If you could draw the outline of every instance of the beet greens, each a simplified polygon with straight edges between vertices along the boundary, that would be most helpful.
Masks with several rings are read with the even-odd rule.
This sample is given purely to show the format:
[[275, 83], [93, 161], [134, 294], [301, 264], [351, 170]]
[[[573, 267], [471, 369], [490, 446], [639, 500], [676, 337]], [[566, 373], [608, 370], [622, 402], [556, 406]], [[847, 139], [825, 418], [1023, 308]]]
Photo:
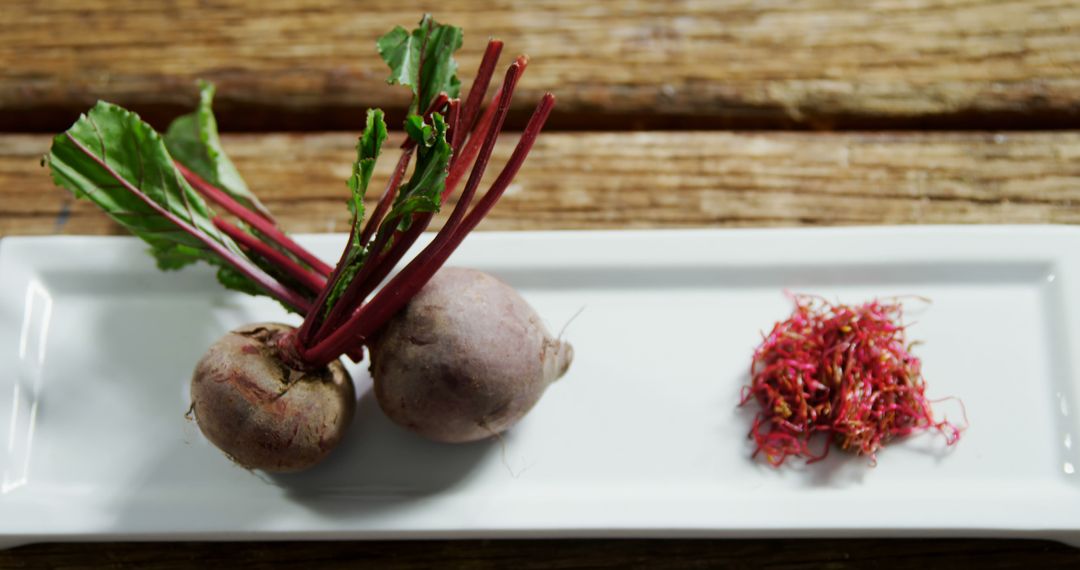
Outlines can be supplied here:
[[[391, 70], [388, 83], [407, 86], [413, 95], [403, 127], [406, 135], [396, 167], [366, 221], [364, 200], [387, 134], [382, 110], [369, 110], [348, 184], [353, 225], [338, 263], [331, 268], [282, 232], [266, 207], [252, 193], [222, 149], [212, 108], [214, 86], [202, 83], [197, 110], [174, 121], [162, 137], [132, 112], [101, 101], [64, 133], [56, 137], [46, 161], [55, 182], [80, 198], [89, 198], [132, 233], [146, 241], [160, 268], [171, 271], [201, 260], [218, 268], [217, 277], [225, 287], [251, 294], [268, 295], [304, 317], [303, 324], [281, 342], [284, 354], [297, 366], [317, 369], [346, 354], [359, 360], [362, 346], [420, 290], [493, 206], [518, 172], [555, 103], [552, 94], [543, 96], [509, 160], [485, 193], [476, 195], [527, 61], [522, 55], [511, 64], [485, 109], [484, 103], [503, 44], [491, 39], [464, 104], [458, 97], [460, 85], [453, 53], [462, 46], [462, 30], [425, 16], [414, 30], [397, 27], [377, 41], [378, 51]], [[428, 246], [379, 289], [468, 171], [466, 183], [449, 218]], [[213, 212], [211, 205], [221, 208], [231, 219]]]

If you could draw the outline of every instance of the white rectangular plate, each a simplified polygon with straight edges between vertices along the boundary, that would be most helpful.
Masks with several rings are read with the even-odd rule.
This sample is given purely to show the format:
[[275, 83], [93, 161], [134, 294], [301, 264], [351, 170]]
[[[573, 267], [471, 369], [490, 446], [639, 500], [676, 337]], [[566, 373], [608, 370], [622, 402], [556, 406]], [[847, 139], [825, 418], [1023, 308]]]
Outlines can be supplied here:
[[[351, 367], [361, 395], [357, 417], [343, 445], [323, 464], [304, 474], [273, 477], [232, 466], [185, 418], [191, 369], [205, 348], [228, 329], [257, 320], [299, 321], [270, 301], [224, 292], [205, 267], [162, 274], [135, 239], [91, 237], [5, 238], [0, 245], [0, 536], [3, 545], [61, 540], [498, 537], [1020, 536], [1080, 540], [1080, 491], [1076, 394], [1080, 280], [1080, 229], [1056, 227], [939, 227], [625, 232], [483, 233], [471, 236], [450, 263], [490, 271], [516, 286], [556, 332], [581, 309], [564, 334], [576, 348], [576, 362], [527, 418], [500, 441], [453, 446], [426, 442], [388, 422], [372, 399], [365, 364]], [[922, 295], [933, 303], [905, 302], [932, 398], [956, 396], [966, 405], [970, 426], [957, 446], [946, 449], [940, 436], [923, 434], [886, 447], [872, 468], [865, 459], [834, 452], [825, 463], [774, 469], [753, 460], [746, 434], [754, 411], [736, 407], [760, 333], [792, 310], [784, 290], [819, 294], [848, 303], [896, 295]], [[336, 259], [343, 236], [306, 236], [300, 240], [325, 259]], [[960, 421], [956, 403], [940, 402], [936, 412]]]

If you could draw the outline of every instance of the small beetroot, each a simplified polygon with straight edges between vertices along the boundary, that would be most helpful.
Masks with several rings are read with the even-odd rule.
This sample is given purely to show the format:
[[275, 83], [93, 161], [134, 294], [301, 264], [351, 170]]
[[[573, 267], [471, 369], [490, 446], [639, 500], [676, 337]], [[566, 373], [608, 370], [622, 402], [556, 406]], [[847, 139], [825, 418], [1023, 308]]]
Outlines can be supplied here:
[[281, 341], [293, 328], [285, 325], [273, 323], [260, 323], [245, 326], [232, 331], [213, 344], [197, 364], [191, 384], [192, 410], [203, 435], [244, 468], [280, 472], [303, 470], [319, 462], [338, 444], [350, 422], [355, 408], [355, 392], [350, 377], [339, 360], [321, 368], [310, 370], [285, 364], [292, 359], [282, 355]]

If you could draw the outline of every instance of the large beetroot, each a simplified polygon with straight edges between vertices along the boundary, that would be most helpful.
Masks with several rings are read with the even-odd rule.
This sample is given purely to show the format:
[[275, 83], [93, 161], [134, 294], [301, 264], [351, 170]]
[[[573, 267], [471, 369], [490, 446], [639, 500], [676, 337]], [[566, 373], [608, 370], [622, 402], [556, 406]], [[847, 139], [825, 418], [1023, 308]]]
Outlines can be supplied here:
[[458, 443], [486, 438], [510, 428], [536, 404], [550, 383], [564, 375], [573, 358], [572, 346], [552, 337], [537, 314], [512, 287], [492, 276], [473, 269], [443, 268], [382, 330], [371, 347], [371, 368], [376, 398], [383, 411], [395, 422], [433, 440]]

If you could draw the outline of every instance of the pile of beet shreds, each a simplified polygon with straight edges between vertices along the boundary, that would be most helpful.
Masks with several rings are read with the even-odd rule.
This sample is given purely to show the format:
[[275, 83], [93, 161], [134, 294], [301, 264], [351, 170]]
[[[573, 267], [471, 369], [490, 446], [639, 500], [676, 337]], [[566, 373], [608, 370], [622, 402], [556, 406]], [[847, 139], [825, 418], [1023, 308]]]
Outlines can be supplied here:
[[[919, 359], [911, 354], [906, 342], [900, 304], [875, 301], [853, 307], [806, 296], [794, 296], [795, 310], [788, 320], [777, 323], [756, 350], [751, 367], [751, 385], [743, 388], [742, 405], [754, 398], [762, 407], [749, 432], [757, 447], [753, 456], [763, 453], [772, 466], [780, 466], [788, 456], [805, 457], [810, 464], [826, 457], [832, 442], [849, 451], [870, 457], [873, 464], [876, 452], [889, 440], [925, 430], [941, 432], [950, 446], [958, 441], [961, 429], [947, 421], [935, 421], [925, 391]], [[817, 434], [825, 435], [825, 449], [817, 455], [810, 451], [810, 439]]]

